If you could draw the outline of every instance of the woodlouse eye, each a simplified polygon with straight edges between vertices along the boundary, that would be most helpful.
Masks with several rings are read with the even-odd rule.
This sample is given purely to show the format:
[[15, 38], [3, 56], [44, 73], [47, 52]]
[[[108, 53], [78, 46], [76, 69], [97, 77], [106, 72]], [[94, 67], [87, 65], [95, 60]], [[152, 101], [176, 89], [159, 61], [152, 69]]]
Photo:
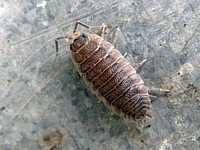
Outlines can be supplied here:
[[87, 36], [84, 32], [82, 35], [83, 38], [87, 38]]
[[76, 42], [77, 42], [78, 38], [77, 38], [73, 41]]

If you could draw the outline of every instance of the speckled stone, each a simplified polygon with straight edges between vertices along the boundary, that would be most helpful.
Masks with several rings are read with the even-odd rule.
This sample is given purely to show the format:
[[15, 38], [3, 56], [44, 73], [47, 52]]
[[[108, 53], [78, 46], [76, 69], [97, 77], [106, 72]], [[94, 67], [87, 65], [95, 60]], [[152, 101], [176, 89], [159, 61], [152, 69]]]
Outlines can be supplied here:
[[[105, 0], [101, 1], [87, 0], [70, 0], [48, 1], [42, 0], [34, 1], [16, 0], [18, 1], [1, 0], [0, 5], [0, 41], [1, 45], [0, 52], [0, 150], [27, 149], [35, 150], [41, 149], [92, 150], [129, 150], [136, 149], [165, 150], [200, 149], [200, 52], [200, 29], [199, 24], [200, 0], [181, 0], [177, 1], [167, 0], [156, 1], [152, 0]], [[71, 35], [77, 19], [90, 25], [100, 25], [104, 23], [112, 25], [110, 32], [106, 35], [106, 39], [111, 42], [115, 29], [120, 28], [119, 37], [115, 46], [122, 53], [128, 53], [127, 59], [134, 65], [147, 57], [147, 62], [138, 72], [148, 87], [160, 87], [170, 89], [169, 95], [165, 96], [161, 93], [152, 103], [152, 112], [153, 118], [146, 122], [147, 127], [143, 129], [136, 123], [126, 124], [122, 118], [111, 114], [105, 106], [99, 102], [82, 80], [76, 77], [76, 71], [69, 57], [69, 43], [59, 40], [59, 53], [56, 59], [54, 38], [66, 35]], [[81, 27], [78, 31], [89, 33], [93, 32]]]

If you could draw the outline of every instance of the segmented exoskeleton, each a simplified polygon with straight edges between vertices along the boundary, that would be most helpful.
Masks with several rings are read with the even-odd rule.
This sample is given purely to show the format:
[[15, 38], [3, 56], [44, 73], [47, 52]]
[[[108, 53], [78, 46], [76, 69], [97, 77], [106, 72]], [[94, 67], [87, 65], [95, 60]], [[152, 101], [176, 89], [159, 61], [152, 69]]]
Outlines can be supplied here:
[[[115, 113], [125, 118], [130, 121], [139, 119], [142, 123], [146, 118], [151, 117], [150, 111], [151, 103], [148, 92], [148, 88], [144, 85], [143, 81], [136, 71], [119, 51], [115, 49], [113, 45], [106, 41], [100, 36], [96, 34], [90, 34], [80, 33], [76, 32], [78, 24], [85, 26], [83, 27], [91, 28], [83, 23], [77, 22], [75, 26], [74, 33], [76, 36], [76, 38], [68, 37], [69, 36], [58, 38], [56, 40], [56, 46], [57, 44], [57, 40], [62, 39], [67, 39], [71, 42], [70, 46], [71, 52], [71, 57], [78, 71], [83, 78], [85, 82], [90, 88], [97, 97], [102, 102], [110, 109]], [[106, 31], [106, 25], [103, 24], [100, 29], [102, 34]]]

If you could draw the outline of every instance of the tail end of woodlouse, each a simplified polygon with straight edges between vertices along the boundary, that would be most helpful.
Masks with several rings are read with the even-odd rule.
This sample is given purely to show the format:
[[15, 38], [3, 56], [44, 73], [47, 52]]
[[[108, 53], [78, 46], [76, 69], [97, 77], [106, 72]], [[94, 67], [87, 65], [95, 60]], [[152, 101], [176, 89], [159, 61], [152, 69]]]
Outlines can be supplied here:
[[124, 118], [124, 121], [126, 125], [127, 125], [136, 121], [138, 123], [135, 123], [143, 128], [145, 124], [146, 120], [147, 119], [142, 118], [144, 119], [140, 119], [128, 118]]
[[124, 120], [126, 124], [136, 121], [138, 121], [138, 124], [143, 128], [145, 124], [145, 122], [148, 118], [152, 118], [152, 116], [148, 110], [144, 116], [140, 116], [139, 118], [134, 118], [130, 116], [124, 116]]
[[139, 125], [143, 128], [145, 124], [146, 119], [151, 118], [152, 118], [152, 115], [151, 115], [149, 110], [145, 109], [144, 108], [143, 113], [145, 115], [139, 117], [141, 118], [138, 118], [139, 120]]
[[139, 125], [143, 128], [145, 124], [146, 120], [146, 119], [151, 118], [153, 117], [149, 114], [147, 114], [146, 113], [145, 118], [143, 118], [139, 119]]

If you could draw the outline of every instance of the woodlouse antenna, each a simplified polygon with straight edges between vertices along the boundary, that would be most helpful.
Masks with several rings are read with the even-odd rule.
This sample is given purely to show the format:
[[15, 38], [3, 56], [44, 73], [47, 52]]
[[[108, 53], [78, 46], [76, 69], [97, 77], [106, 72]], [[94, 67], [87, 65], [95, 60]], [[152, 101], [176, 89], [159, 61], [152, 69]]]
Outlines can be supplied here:
[[63, 36], [65, 37], [59, 37], [55, 39], [56, 51], [56, 58], [58, 55], [58, 41], [61, 40], [65, 39], [66, 40], [70, 42], [71, 44], [73, 41], [73, 37], [67, 36]]
[[[56, 58], [58, 55], [58, 41], [64, 39], [68, 41], [70, 42], [68, 43], [73, 43], [74, 38], [69, 36], [65, 36], [63, 37], [59, 37], [55, 39], [56, 51]], [[75, 37], [79, 37], [81, 34], [80, 33], [76, 31], [79, 24], [80, 25], [81, 25], [89, 29], [93, 28], [92, 27], [81, 22], [77, 21], [75, 24], [74, 31], [73, 29], [73, 34]]]
[[78, 32], [76, 31], [78, 27], [78, 25], [81, 25], [86, 28], [91, 29], [91, 26], [90, 26], [79, 21], [78, 20], [75, 24], [75, 26], [73, 32], [74, 33]]
[[107, 25], [103, 23], [100, 27], [100, 35], [103, 39], [104, 37], [104, 33], [105, 35], [108, 31], [108, 26]]
[[100, 33], [99, 31], [100, 36], [104, 38], [104, 34], [106, 34], [107, 33], [109, 28], [111, 27], [103, 23], [101, 26], [90, 26], [86, 24], [79, 21], [78, 20], [75, 24], [75, 26], [73, 32], [75, 36], [81, 36], [79, 35], [81, 34], [76, 31], [78, 27], [78, 25], [80, 25], [84, 27], [89, 29], [93, 29], [97, 28], [98, 29], [99, 27]]
[[[104, 37], [104, 34], [108, 32], [108, 29], [109, 27], [103, 23], [101, 26], [90, 26], [86, 24], [79, 21], [78, 20], [75, 24], [74, 30], [73, 31], [73, 35], [76, 37], [78, 37], [82, 34], [76, 31], [78, 27], [78, 25], [80, 25], [84, 27], [89, 29], [98, 28], [100, 29], [100, 36], [103, 37]], [[74, 38], [69, 36], [65, 36], [63, 37], [59, 37], [55, 39], [56, 51], [56, 58], [58, 55], [58, 41], [64, 39], [65, 39], [71, 43], [73, 43]]]

